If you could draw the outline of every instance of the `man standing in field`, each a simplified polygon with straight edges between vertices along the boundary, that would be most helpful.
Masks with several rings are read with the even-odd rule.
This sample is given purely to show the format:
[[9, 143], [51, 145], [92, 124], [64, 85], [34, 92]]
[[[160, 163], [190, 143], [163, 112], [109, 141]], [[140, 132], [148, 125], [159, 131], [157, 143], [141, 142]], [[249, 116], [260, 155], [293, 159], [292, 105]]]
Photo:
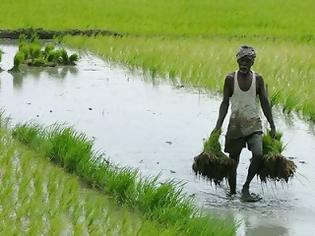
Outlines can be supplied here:
[[222, 125], [227, 113], [230, 101], [231, 99], [231, 114], [225, 141], [225, 152], [229, 153], [229, 157], [235, 161], [235, 167], [228, 179], [231, 194], [236, 194], [236, 172], [241, 152], [243, 148], [247, 146], [252, 153], [252, 159], [248, 171], [247, 179], [242, 189], [242, 198], [247, 201], [256, 201], [260, 199], [256, 196], [249, 193], [249, 185], [259, 168], [263, 157], [262, 140], [262, 123], [259, 114], [259, 105], [257, 99], [258, 95], [263, 112], [269, 123], [271, 128], [271, 135], [274, 137], [276, 131], [272, 116], [271, 108], [266, 93], [263, 78], [255, 72], [250, 70], [253, 64], [256, 56], [255, 50], [249, 46], [241, 46], [236, 55], [237, 62], [239, 67], [238, 71], [232, 73], [226, 76], [224, 86], [223, 100], [220, 106], [219, 115], [214, 132], [221, 129]]

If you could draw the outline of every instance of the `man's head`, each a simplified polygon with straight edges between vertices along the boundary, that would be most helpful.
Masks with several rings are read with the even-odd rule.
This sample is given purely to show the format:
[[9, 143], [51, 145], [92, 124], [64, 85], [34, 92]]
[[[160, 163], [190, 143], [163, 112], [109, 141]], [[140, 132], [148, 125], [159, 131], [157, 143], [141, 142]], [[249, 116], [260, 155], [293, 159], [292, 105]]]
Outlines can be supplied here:
[[247, 73], [249, 72], [251, 67], [254, 63], [256, 55], [254, 48], [250, 46], [244, 45], [242, 46], [241, 46], [236, 55], [237, 62], [239, 66], [239, 71], [243, 73]]

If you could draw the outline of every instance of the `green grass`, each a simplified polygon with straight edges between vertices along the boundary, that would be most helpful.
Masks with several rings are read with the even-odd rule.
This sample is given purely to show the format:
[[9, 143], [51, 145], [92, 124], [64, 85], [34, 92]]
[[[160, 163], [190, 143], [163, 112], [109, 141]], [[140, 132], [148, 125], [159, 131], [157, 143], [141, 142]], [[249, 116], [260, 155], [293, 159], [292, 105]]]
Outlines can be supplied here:
[[0, 192], [0, 199], [1, 203], [0, 212], [0, 235], [7, 235], [115, 235], [177, 235], [179, 230], [175, 227], [166, 227], [159, 225], [155, 222], [144, 219], [140, 213], [136, 211], [131, 211], [125, 207], [117, 206], [112, 199], [97, 190], [85, 187], [77, 176], [65, 173], [63, 169], [52, 164], [40, 155], [18, 144], [7, 131], [1, 128], [0, 133], [0, 181], [1, 185]]
[[146, 219], [155, 221], [168, 228], [175, 229], [174, 234], [187, 235], [234, 235], [234, 227], [231, 222], [222, 223], [224, 222], [209, 216], [202, 216], [200, 212], [193, 206], [193, 199], [186, 196], [183, 192], [182, 185], [173, 181], [159, 182], [157, 178], [149, 178], [141, 177], [137, 171], [133, 169], [119, 167], [104, 158], [103, 154], [95, 153], [92, 142], [88, 140], [84, 134], [75, 132], [72, 128], [56, 125], [45, 128], [33, 123], [19, 124], [13, 129], [12, 133], [15, 138], [21, 142], [65, 169], [65, 170], [78, 176], [87, 184], [96, 188], [105, 193], [113, 196], [119, 204], [123, 204], [132, 209], [136, 209], [143, 213]]
[[315, 18], [313, 11], [315, 7], [315, 2], [311, 0], [299, 1], [290, 0], [286, 1], [259, 0], [255, 1], [246, 0], [240, 1], [225, 0], [221, 1], [193, 0], [182, 1], [178, 0], [170, 1], [165, 0], [157, 1], [142, 0], [116, 1], [105, 0], [77, 1], [65, 1], [59, 0], [49, 1], [39, 0], [17, 1], [2, 0], [0, 12], [0, 28], [39, 27], [51, 29], [78, 28], [99, 28], [141, 35], [194, 36], [235, 36], [272, 37], [290, 38], [305, 41], [314, 40], [315, 30], [314, 24]]

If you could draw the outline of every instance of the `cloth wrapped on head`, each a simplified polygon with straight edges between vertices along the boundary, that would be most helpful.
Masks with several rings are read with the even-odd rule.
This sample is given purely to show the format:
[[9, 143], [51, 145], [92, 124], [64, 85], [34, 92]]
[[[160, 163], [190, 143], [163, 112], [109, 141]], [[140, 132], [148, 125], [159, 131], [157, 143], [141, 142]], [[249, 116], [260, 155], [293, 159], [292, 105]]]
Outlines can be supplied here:
[[244, 45], [240, 47], [236, 55], [237, 60], [238, 60], [243, 57], [246, 56], [247, 56], [253, 59], [256, 57], [256, 53], [253, 47], [245, 45]]

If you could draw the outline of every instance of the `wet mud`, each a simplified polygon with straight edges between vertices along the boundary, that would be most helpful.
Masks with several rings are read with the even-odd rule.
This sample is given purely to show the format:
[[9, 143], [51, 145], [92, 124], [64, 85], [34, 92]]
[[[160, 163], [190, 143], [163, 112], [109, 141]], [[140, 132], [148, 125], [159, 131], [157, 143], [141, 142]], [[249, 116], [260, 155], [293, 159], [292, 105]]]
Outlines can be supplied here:
[[[172, 178], [186, 183], [184, 188], [188, 195], [194, 195], [199, 206], [219, 217], [233, 217], [240, 226], [236, 235], [311, 235], [315, 227], [315, 167], [313, 155], [315, 151], [315, 132], [314, 125], [301, 120], [294, 115], [287, 117], [275, 112], [275, 122], [278, 129], [284, 133], [283, 140], [288, 145], [283, 155], [290, 156], [297, 166], [297, 176], [286, 184], [261, 183], [259, 179], [254, 179], [251, 186], [252, 191], [261, 195], [263, 200], [256, 203], [244, 203], [240, 201], [240, 189], [245, 180], [251, 155], [246, 149], [242, 152], [238, 169], [237, 186], [238, 195], [231, 197], [227, 196], [228, 190], [226, 183], [218, 187], [201, 178], [196, 177], [192, 169], [193, 157], [202, 151], [204, 138], [208, 137], [216, 122], [221, 99], [194, 89], [185, 88], [158, 78], [153, 79], [139, 71], [131, 71], [113, 64], [106, 63], [101, 59], [87, 53], [81, 53], [81, 59], [76, 68], [30, 68], [18, 74], [11, 74], [5, 71], [0, 73], [0, 104], [11, 117], [13, 123], [32, 120], [48, 125], [57, 121], [73, 125], [77, 130], [85, 132], [94, 141], [96, 148], [106, 152], [113, 162], [137, 168], [144, 174], [150, 176], [160, 174], [162, 180]], [[0, 47], [4, 52], [0, 67], [6, 70], [12, 67], [14, 54], [17, 50], [16, 46], [3, 44]], [[223, 128], [224, 133], [227, 127], [227, 119]], [[264, 119], [263, 126], [268, 123]]]

